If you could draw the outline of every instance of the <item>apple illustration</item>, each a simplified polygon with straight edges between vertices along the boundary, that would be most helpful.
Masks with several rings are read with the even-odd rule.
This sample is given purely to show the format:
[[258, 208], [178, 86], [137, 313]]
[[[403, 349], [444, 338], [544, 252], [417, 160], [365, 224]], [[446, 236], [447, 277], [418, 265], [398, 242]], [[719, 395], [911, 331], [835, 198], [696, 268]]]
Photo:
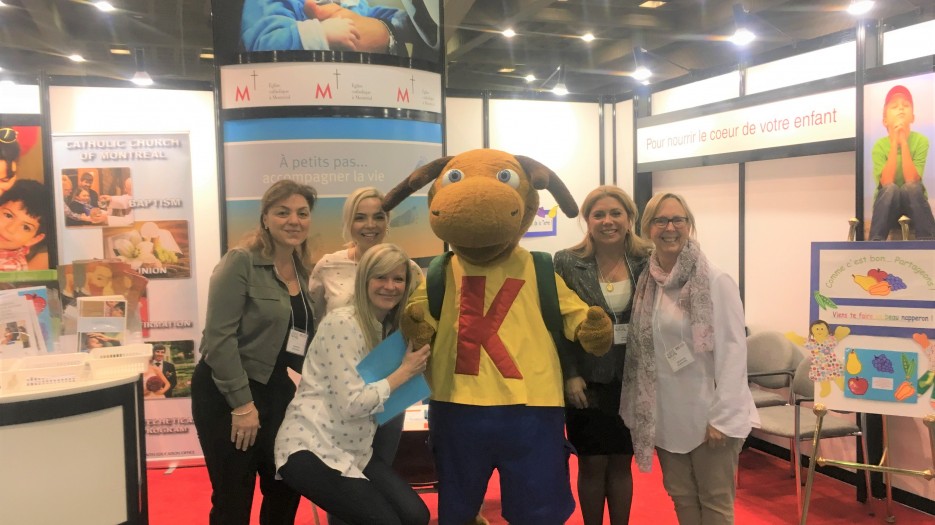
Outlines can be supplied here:
[[868, 389], [868, 382], [865, 378], [859, 377], [853, 377], [848, 380], [848, 387], [851, 392], [856, 395], [864, 395]]
[[888, 273], [878, 268], [867, 271], [867, 275], [875, 279], [879, 282], [884, 280], [888, 275]]

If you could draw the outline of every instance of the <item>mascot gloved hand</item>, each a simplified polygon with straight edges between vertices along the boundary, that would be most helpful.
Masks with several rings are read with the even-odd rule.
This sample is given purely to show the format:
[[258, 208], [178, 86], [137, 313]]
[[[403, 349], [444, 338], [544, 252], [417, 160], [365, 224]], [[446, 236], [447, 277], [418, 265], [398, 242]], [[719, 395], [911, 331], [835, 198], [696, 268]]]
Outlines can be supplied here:
[[431, 341], [432, 352], [427, 375], [432, 392], [429, 413], [429, 426], [438, 475], [439, 525], [462, 525], [475, 522], [493, 468], [500, 470], [503, 518], [514, 524], [559, 525], [575, 510], [569, 481], [565, 435], [563, 379], [553, 335], [579, 341], [586, 351], [601, 356], [610, 350], [613, 339], [613, 322], [600, 307], [589, 308], [554, 271], [550, 254], [527, 251], [518, 244], [539, 212], [539, 190], [549, 191], [565, 215], [575, 217], [579, 211], [569, 191], [553, 171], [532, 158], [486, 149], [440, 158], [419, 168], [386, 195], [383, 208], [389, 210], [428, 184], [429, 224], [436, 235], [450, 246], [452, 252], [434, 260], [423, 283], [410, 298], [400, 325], [403, 336], [417, 347]]

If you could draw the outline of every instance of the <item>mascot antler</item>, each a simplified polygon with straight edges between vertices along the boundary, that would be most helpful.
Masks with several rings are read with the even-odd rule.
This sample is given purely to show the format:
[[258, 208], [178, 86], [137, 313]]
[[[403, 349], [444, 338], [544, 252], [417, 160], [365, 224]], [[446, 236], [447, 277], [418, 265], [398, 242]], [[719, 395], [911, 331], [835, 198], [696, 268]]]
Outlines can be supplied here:
[[574, 199], [565, 185], [553, 171], [541, 163], [531, 158], [525, 156], [517, 155], [515, 157], [520, 163], [530, 179], [531, 183], [535, 189], [540, 190], [545, 189], [554, 197], [561, 210], [570, 218], [574, 218], [578, 215], [579, 209]]
[[383, 203], [383, 209], [388, 212], [394, 208], [404, 200], [415, 192], [434, 181], [444, 167], [454, 157], [450, 156], [446, 156], [435, 160], [422, 166], [412, 173], [404, 180], [386, 194]]

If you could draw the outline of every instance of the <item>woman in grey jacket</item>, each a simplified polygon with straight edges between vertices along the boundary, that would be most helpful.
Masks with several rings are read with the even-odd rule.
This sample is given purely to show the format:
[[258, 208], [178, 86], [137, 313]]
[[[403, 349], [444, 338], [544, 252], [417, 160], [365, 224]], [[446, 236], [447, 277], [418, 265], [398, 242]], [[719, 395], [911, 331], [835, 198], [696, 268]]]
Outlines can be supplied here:
[[312, 187], [285, 180], [272, 185], [262, 197], [260, 226], [239, 245], [227, 253], [215, 268], [210, 284], [206, 321], [200, 349], [201, 358], [192, 377], [192, 413], [212, 486], [211, 525], [248, 525], [257, 474], [263, 496], [260, 524], [293, 524], [300, 496], [276, 477], [273, 455], [274, 440], [296, 388], [287, 371], [287, 367], [300, 371], [314, 325], [307, 286], [311, 263], [308, 244], [309, 230], [316, 193]]
[[632, 198], [619, 187], [606, 185], [597, 188], [588, 194], [581, 206], [582, 216], [586, 220], [587, 232], [581, 243], [554, 255], [555, 270], [588, 306], [601, 306], [614, 321], [615, 339], [611, 351], [600, 357], [585, 353], [577, 343], [566, 342], [559, 350], [565, 383], [567, 435], [579, 456], [578, 493], [583, 520], [586, 525], [603, 523], [604, 506], [606, 501], [611, 525], [628, 523], [632, 493], [631, 462], [633, 451], [629, 432], [618, 415], [627, 331], [633, 292], [637, 278], [645, 266], [651, 245], [634, 233], [634, 226], [638, 220], [638, 212]]

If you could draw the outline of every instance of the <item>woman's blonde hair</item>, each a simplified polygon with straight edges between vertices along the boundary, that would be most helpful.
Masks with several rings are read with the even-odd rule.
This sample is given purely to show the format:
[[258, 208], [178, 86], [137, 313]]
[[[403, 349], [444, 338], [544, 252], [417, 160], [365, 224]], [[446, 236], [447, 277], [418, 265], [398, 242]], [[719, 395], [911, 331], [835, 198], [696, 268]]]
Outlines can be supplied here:
[[[635, 226], [639, 219], [639, 213], [633, 199], [621, 188], [611, 185], [602, 185], [591, 191], [585, 198], [581, 206], [581, 219], [586, 223], [597, 201], [605, 197], [615, 198], [623, 207], [629, 219], [629, 228], [624, 240], [625, 254], [645, 258], [650, 252], [653, 245], [635, 234]], [[583, 240], [569, 250], [581, 257], [590, 257], [594, 255], [594, 243], [589, 232], [586, 232]]]
[[[342, 210], [342, 237], [346, 242], [345, 247], [350, 247], [355, 245], [352, 234], [351, 229], [355, 215], [358, 211], [360, 203], [364, 200], [370, 198], [375, 198], [379, 200], [382, 206], [384, 199], [384, 194], [374, 187], [362, 187], [352, 192], [345, 201]], [[389, 220], [389, 212], [384, 211], [388, 223]]]
[[[360, 260], [356, 271], [354, 300], [355, 314], [363, 332], [368, 349], [372, 349], [382, 340], [384, 332], [388, 333], [398, 328], [408, 298], [417, 286], [417, 281], [412, 274], [412, 270], [408, 256], [401, 248], [394, 244], [388, 243], [383, 243], [375, 246], [367, 251]], [[369, 297], [368, 287], [370, 280], [387, 274], [402, 264], [406, 269], [406, 286], [399, 304], [391, 310], [381, 324], [376, 317], [375, 310]]]
[[[247, 234], [239, 244], [239, 246], [260, 254], [269, 259], [273, 259], [274, 242], [269, 230], [264, 226], [263, 218], [273, 206], [294, 195], [300, 195], [307, 201], [310, 211], [313, 210], [317, 197], [317, 191], [311, 186], [290, 180], [280, 180], [268, 188], [261, 199], [261, 210], [258, 227]], [[310, 250], [307, 237], [299, 247], [294, 257], [306, 278], [310, 273], [312, 266]]]
[[670, 198], [675, 200], [684, 208], [688, 222], [690, 237], [696, 237], [696, 233], [695, 220], [692, 212], [683, 196], [673, 193], [657, 193], [649, 201], [644, 208], [641, 224], [641, 236], [645, 239], [650, 239], [650, 221], [655, 217], [656, 211], [661, 203], [665, 200]]

